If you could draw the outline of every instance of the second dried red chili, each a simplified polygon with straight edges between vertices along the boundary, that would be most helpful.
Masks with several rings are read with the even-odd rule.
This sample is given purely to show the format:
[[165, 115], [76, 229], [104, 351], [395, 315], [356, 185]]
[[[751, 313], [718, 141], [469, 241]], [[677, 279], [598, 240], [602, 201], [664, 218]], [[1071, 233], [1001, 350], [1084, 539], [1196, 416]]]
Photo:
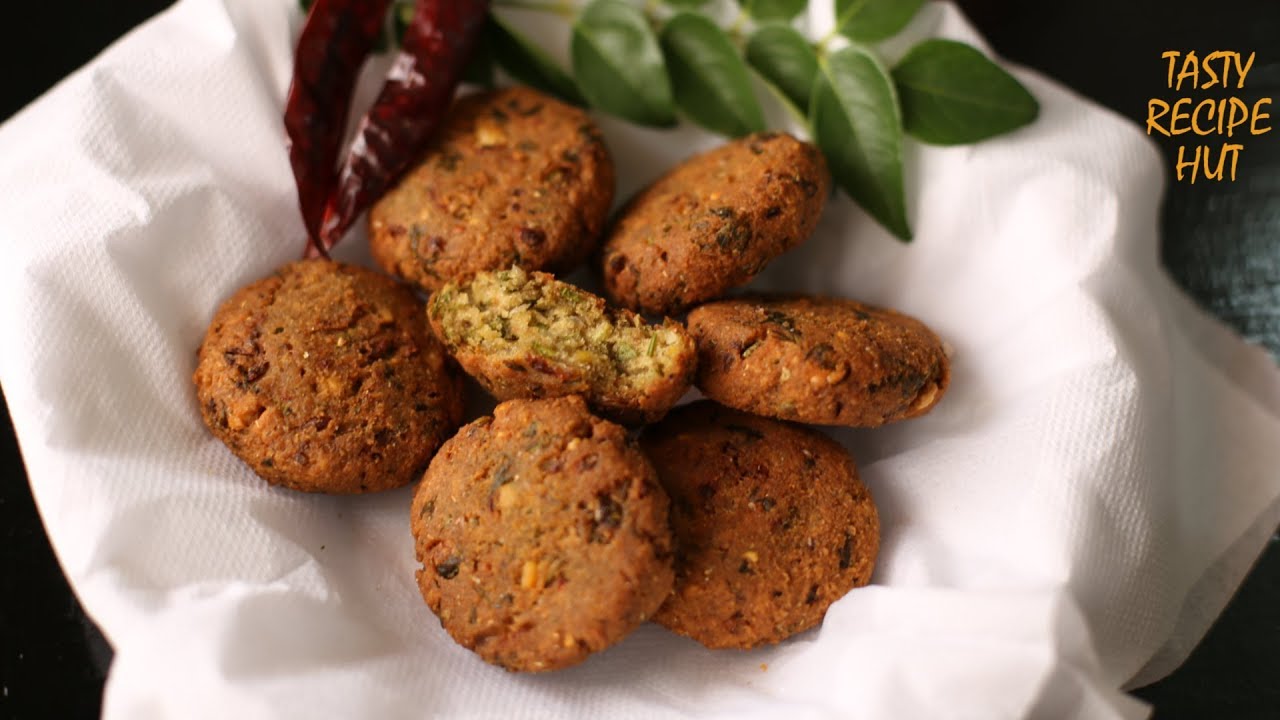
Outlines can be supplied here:
[[311, 6], [297, 44], [293, 77], [287, 98], [284, 116], [290, 160], [295, 178], [303, 220], [311, 241], [318, 242], [324, 210], [335, 187], [337, 161], [355, 83], [361, 67], [374, 46], [384, 25], [389, 0], [318, 0]]
[[320, 240], [326, 250], [341, 239], [357, 216], [371, 205], [413, 162], [446, 113], [467, 61], [478, 40], [489, 5], [488, 0], [417, 0], [412, 21], [405, 33], [400, 54], [396, 58], [380, 95], [361, 122], [346, 160], [338, 174], [337, 187], [326, 208], [320, 231]]
[[[355, 13], [350, 3], [320, 1], [313, 7], [300, 40], [294, 87], [302, 89], [297, 103], [292, 88], [285, 122], [293, 139], [295, 131], [315, 130], [317, 137], [310, 145], [295, 139], [291, 151], [303, 214], [309, 232], [308, 255], [324, 254], [345, 235], [353, 221], [389, 187], [418, 156], [447, 111], [466, 64], [480, 36], [489, 5], [488, 0], [418, 0], [400, 51], [378, 98], [362, 120], [342, 168], [333, 174], [337, 152], [331, 124], [333, 117], [320, 112], [290, 114], [299, 108], [314, 110], [322, 95], [311, 88], [339, 89], [337, 81], [325, 85], [314, 78], [330, 71], [339, 80], [345, 79], [351, 57], [346, 51], [363, 48], [366, 56], [378, 32], [366, 37], [368, 16], [350, 14], [345, 21], [335, 16], [317, 16], [324, 4], [333, 12]], [[327, 55], [319, 52], [322, 68], [305, 67], [304, 47], [327, 34], [343, 46]], [[342, 37], [341, 21], [359, 26], [349, 31], [358, 38]], [[349, 85], [340, 105], [344, 119], [352, 90]], [[322, 156], [334, 142], [326, 167]], [[317, 212], [316, 201], [323, 195], [322, 208]], [[322, 28], [312, 32], [312, 23], [322, 23]], [[341, 125], [335, 134], [341, 138]]]

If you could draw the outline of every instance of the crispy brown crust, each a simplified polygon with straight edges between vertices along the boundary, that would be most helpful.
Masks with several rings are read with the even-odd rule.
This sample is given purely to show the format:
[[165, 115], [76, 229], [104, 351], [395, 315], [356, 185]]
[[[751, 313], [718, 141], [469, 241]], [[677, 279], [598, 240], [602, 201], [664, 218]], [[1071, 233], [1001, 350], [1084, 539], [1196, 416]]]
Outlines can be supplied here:
[[617, 304], [645, 313], [676, 315], [693, 305], [719, 296], [729, 289], [747, 283], [772, 259], [804, 241], [813, 232], [830, 191], [830, 177], [822, 154], [813, 146], [781, 133], [759, 133], [731, 142], [685, 161], [631, 200], [608, 235], [601, 254], [601, 270], [608, 297]]
[[723, 404], [760, 415], [815, 424], [873, 427], [926, 414], [939, 402], [949, 385], [950, 365], [943, 343], [924, 323], [906, 315], [844, 299], [796, 297], [749, 297], [705, 304], [688, 315], [688, 327], [699, 347], [698, 387], [705, 394]]
[[513, 87], [459, 99], [419, 164], [373, 207], [369, 215], [370, 248], [375, 261], [388, 271], [431, 291], [450, 281], [463, 280], [480, 270], [505, 268], [515, 264], [531, 269], [569, 270], [587, 257], [597, 244], [614, 194], [614, 165], [598, 129], [585, 112], [525, 87]]
[[847, 452], [832, 440], [811, 429], [761, 418], [702, 401], [675, 409], [664, 421], [647, 429], [641, 441], [672, 501], [671, 521], [677, 544], [676, 581], [672, 596], [654, 616], [655, 622], [712, 648], [747, 648], [779, 642], [820, 622], [830, 604], [869, 581], [879, 549], [878, 513]]
[[[447, 332], [443, 324], [443, 317], [435, 305], [441, 294], [436, 292], [427, 306], [432, 329], [461, 367], [499, 401], [523, 398], [537, 399], [581, 395], [594, 410], [615, 421], [631, 425], [657, 421], [669, 411], [691, 386], [696, 368], [696, 346], [682, 323], [665, 318], [662, 326], [678, 333], [683, 345], [675, 366], [643, 388], [630, 392], [620, 383], [593, 376], [584, 365], [562, 362], [531, 352], [514, 357], [499, 358], [467, 343], [455, 333]], [[630, 326], [637, 318], [636, 314], [626, 309], [608, 307], [603, 299], [578, 288], [573, 289], [579, 298], [594, 309], [613, 318], [615, 324]], [[533, 272], [529, 274], [547, 283], [560, 283], [549, 274]]]
[[377, 491], [405, 485], [419, 477], [435, 450], [457, 428], [463, 413], [462, 380], [427, 327], [422, 303], [407, 286], [365, 269], [320, 259], [288, 264], [269, 277], [242, 288], [219, 308], [199, 349], [194, 381], [203, 421], [215, 435], [267, 482], [301, 491], [343, 494]]
[[580, 397], [547, 400], [518, 400], [500, 404], [490, 416], [469, 424], [443, 446], [414, 495], [411, 519], [417, 557], [423, 566], [416, 575], [424, 599], [453, 638], [489, 662], [516, 671], [541, 671], [568, 667], [617, 642], [652, 615], [670, 591], [673, 577], [667, 499], [648, 460], [628, 442], [623, 428], [590, 415]]

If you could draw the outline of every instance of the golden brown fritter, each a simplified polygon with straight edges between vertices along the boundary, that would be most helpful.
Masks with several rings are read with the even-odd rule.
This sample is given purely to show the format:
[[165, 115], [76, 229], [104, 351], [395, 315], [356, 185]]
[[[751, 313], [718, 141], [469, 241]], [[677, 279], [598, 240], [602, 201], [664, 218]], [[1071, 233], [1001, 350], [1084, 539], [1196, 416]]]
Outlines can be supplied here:
[[266, 482], [302, 491], [346, 494], [382, 490], [405, 485], [419, 477], [436, 449], [458, 427], [463, 411], [462, 381], [427, 326], [423, 304], [408, 287], [376, 272], [324, 260], [295, 262], [233, 294], [216, 313], [198, 353], [198, 365], [193, 377], [204, 423]]
[[617, 304], [644, 313], [676, 315], [695, 304], [718, 297], [728, 289], [747, 283], [777, 256], [801, 243], [813, 233], [830, 191], [830, 177], [822, 154], [813, 146], [781, 133], [759, 133], [734, 141], [685, 161], [632, 199], [610, 231], [600, 256], [607, 297]]
[[747, 648], [779, 642], [820, 622], [830, 604], [869, 581], [879, 549], [878, 513], [846, 450], [815, 430], [726, 409], [707, 400], [675, 409], [662, 422], [647, 429], [641, 441], [672, 501], [671, 521], [677, 547], [675, 590], [653, 620], [710, 648]]
[[924, 323], [906, 315], [844, 299], [809, 297], [748, 297], [705, 304], [688, 315], [688, 328], [698, 345], [699, 363], [697, 385], [703, 393], [723, 404], [760, 415], [815, 424], [873, 427], [926, 414], [941, 400], [950, 380], [950, 364], [942, 342]]
[[513, 87], [459, 99], [422, 159], [369, 213], [370, 252], [381, 267], [430, 291], [452, 281], [463, 281], [480, 270], [501, 269], [517, 264], [530, 269], [567, 270], [583, 261], [598, 243], [614, 193], [614, 166], [598, 129], [586, 113], [528, 88]]
[[423, 597], [452, 637], [487, 661], [515, 671], [546, 671], [570, 666], [616, 643], [650, 617], [670, 592], [673, 578], [667, 499], [648, 460], [629, 442], [622, 427], [592, 416], [580, 397], [545, 400], [514, 400], [498, 405], [493, 415], [468, 424], [438, 452], [414, 496], [411, 519], [417, 557], [423, 566], [416, 574]]
[[480, 273], [467, 283], [447, 286], [434, 294], [428, 306], [432, 328], [461, 366], [498, 399], [557, 397], [579, 393], [603, 415], [624, 422], [655, 421], [667, 412], [690, 386], [696, 363], [695, 345], [681, 324], [670, 320], [659, 326], [649, 325], [633, 312], [608, 307], [602, 299], [542, 272], [528, 273], [517, 267], [506, 270]]

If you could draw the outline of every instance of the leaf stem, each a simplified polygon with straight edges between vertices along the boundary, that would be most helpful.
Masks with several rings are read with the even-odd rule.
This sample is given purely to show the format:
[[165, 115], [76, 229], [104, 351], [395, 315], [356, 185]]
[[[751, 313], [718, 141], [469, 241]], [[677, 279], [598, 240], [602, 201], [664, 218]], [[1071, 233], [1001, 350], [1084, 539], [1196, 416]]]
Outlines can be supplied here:
[[726, 32], [737, 47], [741, 48], [745, 41], [744, 31], [747, 23], [750, 17], [744, 6], [740, 6], [739, 11], [734, 19], [726, 30]]
[[844, 29], [854, 17], [861, 11], [867, 0], [856, 0], [846, 8], [844, 12], [839, 14], [834, 25], [818, 42], [817, 48], [820, 53], [824, 53], [828, 45], [837, 35], [842, 33]]
[[804, 110], [798, 107], [776, 86], [767, 78], [762, 75], [756, 68], [748, 66], [748, 70], [754, 76], [760, 79], [762, 83], [797, 124], [804, 128], [811, 139], [814, 137], [814, 133]]
[[524, 10], [553, 14], [570, 20], [575, 16], [576, 8], [572, 0], [493, 0], [494, 5]]
[[828, 45], [835, 37], [838, 33], [838, 29], [834, 28], [821, 38], [813, 46], [819, 55], [825, 55]]
[[646, 0], [642, 11], [650, 27], [656, 35], [660, 33], [663, 26], [663, 19], [661, 15], [661, 4], [659, 0]]

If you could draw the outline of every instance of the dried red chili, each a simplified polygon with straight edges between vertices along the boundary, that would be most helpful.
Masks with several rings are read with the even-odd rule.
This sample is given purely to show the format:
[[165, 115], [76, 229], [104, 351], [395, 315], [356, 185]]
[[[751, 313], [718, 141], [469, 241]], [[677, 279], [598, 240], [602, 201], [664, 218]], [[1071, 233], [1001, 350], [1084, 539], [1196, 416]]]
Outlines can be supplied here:
[[295, 58], [294, 74], [287, 98], [284, 116], [290, 160], [295, 178], [303, 220], [312, 243], [318, 241], [324, 210], [335, 185], [337, 160], [356, 78], [364, 61], [371, 51], [383, 27], [389, 0], [317, 0], [311, 7], [299, 38]]
[[412, 20], [404, 35], [401, 51], [395, 60], [380, 95], [361, 122], [346, 161], [338, 175], [337, 188], [325, 209], [320, 235], [323, 250], [330, 248], [341, 239], [357, 216], [371, 205], [411, 164], [445, 115], [472, 51], [479, 39], [489, 5], [488, 0], [417, 0]]

